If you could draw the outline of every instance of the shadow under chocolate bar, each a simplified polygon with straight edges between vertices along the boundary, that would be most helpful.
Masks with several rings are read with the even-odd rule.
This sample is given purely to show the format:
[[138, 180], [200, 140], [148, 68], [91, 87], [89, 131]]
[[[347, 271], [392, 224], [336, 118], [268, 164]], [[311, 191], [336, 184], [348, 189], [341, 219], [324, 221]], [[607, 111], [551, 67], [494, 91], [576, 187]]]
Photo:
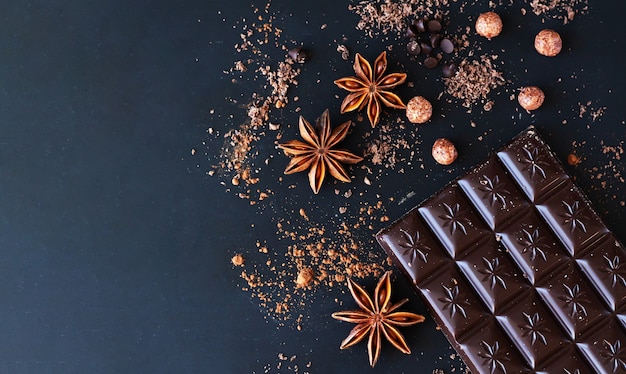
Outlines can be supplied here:
[[474, 374], [483, 373], [625, 373], [626, 367], [626, 249], [613, 235], [595, 212], [588, 200], [565, 172], [561, 164], [533, 128], [528, 128], [484, 162], [451, 183], [376, 235], [378, 242], [411, 282], [450, 342]]

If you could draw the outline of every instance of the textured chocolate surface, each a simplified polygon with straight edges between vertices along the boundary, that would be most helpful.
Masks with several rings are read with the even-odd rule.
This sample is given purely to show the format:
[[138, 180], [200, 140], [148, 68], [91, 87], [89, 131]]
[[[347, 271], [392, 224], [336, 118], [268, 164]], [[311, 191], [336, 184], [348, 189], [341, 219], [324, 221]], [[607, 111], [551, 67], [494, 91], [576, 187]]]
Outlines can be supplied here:
[[378, 241], [393, 260], [411, 281], [447, 337], [474, 373], [625, 373], [626, 367], [626, 250], [611, 233], [535, 131], [531, 129], [521, 134], [490, 158], [377, 234]]

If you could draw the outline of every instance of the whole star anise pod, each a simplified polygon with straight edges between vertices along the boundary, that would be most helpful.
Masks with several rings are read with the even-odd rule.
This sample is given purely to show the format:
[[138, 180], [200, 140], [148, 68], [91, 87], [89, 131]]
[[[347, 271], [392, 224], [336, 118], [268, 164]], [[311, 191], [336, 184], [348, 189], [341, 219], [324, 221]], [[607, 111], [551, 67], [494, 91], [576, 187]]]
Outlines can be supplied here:
[[370, 366], [374, 367], [379, 357], [383, 336], [395, 347], [407, 355], [411, 352], [403, 337], [396, 327], [401, 326], [409, 326], [425, 321], [424, 316], [408, 312], [395, 311], [409, 300], [405, 299], [390, 306], [391, 291], [390, 270], [381, 277], [375, 290], [373, 300], [363, 288], [348, 279], [348, 287], [354, 299], [361, 310], [338, 312], [332, 314], [333, 318], [343, 321], [357, 324], [342, 342], [340, 349], [348, 348], [359, 342], [368, 336], [368, 353]]
[[311, 188], [317, 195], [325, 178], [327, 172], [339, 181], [348, 182], [352, 181], [341, 164], [354, 164], [364, 159], [345, 150], [333, 149], [337, 144], [344, 140], [348, 133], [351, 124], [349, 120], [331, 131], [329, 113], [327, 109], [317, 121], [315, 128], [300, 115], [299, 122], [299, 132], [304, 141], [292, 140], [278, 146], [289, 156], [293, 156], [283, 173], [290, 174], [309, 169], [308, 176]]
[[377, 58], [374, 63], [374, 68], [358, 53], [356, 54], [355, 61], [353, 66], [356, 76], [343, 78], [333, 81], [337, 86], [351, 92], [343, 101], [341, 105], [341, 113], [357, 110], [360, 111], [367, 105], [367, 115], [373, 128], [379, 122], [381, 110], [381, 103], [389, 107], [400, 109], [407, 108], [398, 95], [388, 91], [406, 81], [407, 74], [401, 73], [395, 73], [384, 75], [387, 65], [386, 52], [382, 52]]

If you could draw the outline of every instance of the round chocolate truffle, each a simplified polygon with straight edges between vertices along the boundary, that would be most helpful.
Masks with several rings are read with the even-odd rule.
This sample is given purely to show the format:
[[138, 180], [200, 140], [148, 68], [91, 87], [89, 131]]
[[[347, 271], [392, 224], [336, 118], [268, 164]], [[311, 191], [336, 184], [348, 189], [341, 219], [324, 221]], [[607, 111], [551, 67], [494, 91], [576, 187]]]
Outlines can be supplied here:
[[406, 115], [408, 119], [411, 123], [422, 124], [430, 120], [432, 113], [432, 104], [425, 98], [421, 96], [416, 96], [411, 99], [407, 104], [406, 109]]
[[538, 53], [545, 56], [552, 57], [556, 56], [560, 52], [562, 48], [562, 40], [560, 36], [556, 31], [549, 29], [544, 29], [537, 34], [534, 42], [534, 46]]
[[491, 11], [484, 13], [480, 14], [475, 24], [476, 32], [480, 35], [489, 39], [493, 38], [501, 33], [503, 26], [502, 21], [500, 17], [497, 13]]
[[434, 143], [432, 149], [432, 155], [436, 162], [442, 165], [449, 165], [455, 161], [458, 155], [457, 151], [453, 143], [449, 140], [445, 138], [438, 138]]
[[535, 86], [523, 87], [518, 95], [518, 101], [521, 107], [528, 111], [536, 110], [542, 105], [545, 98], [543, 91], [539, 88]]

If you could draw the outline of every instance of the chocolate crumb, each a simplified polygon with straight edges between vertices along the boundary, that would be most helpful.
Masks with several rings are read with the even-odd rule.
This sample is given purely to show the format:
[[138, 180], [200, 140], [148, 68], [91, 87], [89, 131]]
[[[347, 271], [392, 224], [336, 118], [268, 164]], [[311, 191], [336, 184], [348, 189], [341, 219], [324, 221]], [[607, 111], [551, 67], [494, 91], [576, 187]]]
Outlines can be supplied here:
[[240, 254], [235, 254], [231, 259], [231, 263], [235, 266], [243, 266], [245, 261], [245, 258]]
[[339, 44], [337, 47], [337, 53], [338, 51], [341, 55], [341, 58], [344, 60], [348, 60], [349, 58], [349, 52], [348, 48], [344, 45], [343, 44]]
[[567, 158], [567, 163], [572, 166], [577, 166], [581, 161], [580, 157], [574, 153], [570, 153]]
[[298, 288], [309, 287], [314, 277], [314, 273], [312, 269], [310, 268], [302, 268], [298, 273], [298, 275], [296, 281], [296, 287]]

